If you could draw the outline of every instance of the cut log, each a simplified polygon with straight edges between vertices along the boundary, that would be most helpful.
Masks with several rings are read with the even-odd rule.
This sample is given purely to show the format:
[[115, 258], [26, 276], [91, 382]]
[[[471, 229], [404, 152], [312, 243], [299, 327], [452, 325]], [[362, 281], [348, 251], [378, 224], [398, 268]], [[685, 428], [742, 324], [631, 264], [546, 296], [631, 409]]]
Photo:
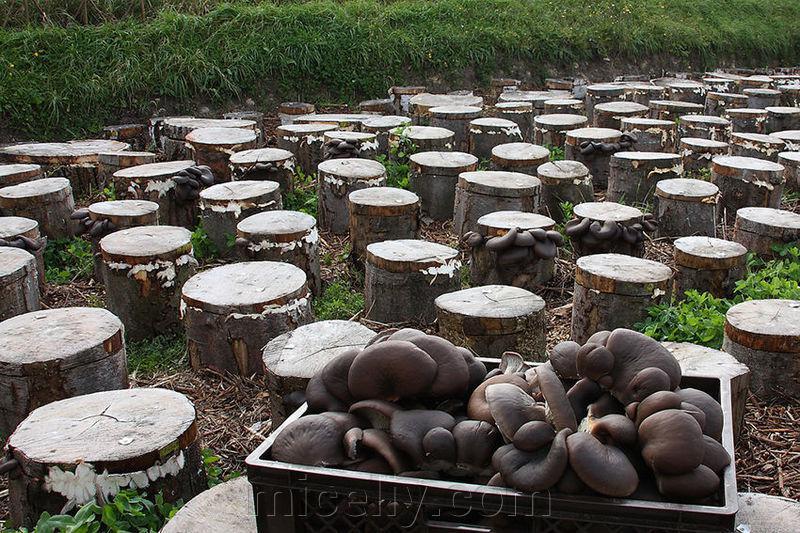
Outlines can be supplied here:
[[622, 131], [604, 128], [580, 128], [567, 132], [565, 143], [565, 159], [581, 162], [588, 168], [593, 180], [594, 188], [603, 190], [607, 187], [609, 172], [609, 165], [612, 151], [596, 150], [582, 154], [582, 143], [595, 143], [614, 144], [619, 142], [622, 135]]
[[786, 107], [772, 106], [766, 108], [767, 114], [766, 128], [765, 131], [768, 135], [776, 132], [795, 130], [800, 130], [800, 107]]
[[246, 477], [241, 476], [217, 485], [210, 489], [203, 491], [188, 502], [177, 512], [161, 530], [160, 533], [217, 533], [227, 531], [233, 533], [257, 533], [256, 519], [252, 485], [248, 481]]
[[729, 141], [730, 147], [730, 155], [735, 156], [750, 157], [777, 162], [778, 154], [786, 149], [786, 143], [778, 137], [769, 135], [750, 133], [732, 133]]
[[624, 86], [623, 100], [629, 101], [648, 106], [651, 100], [663, 100], [667, 98], [668, 94], [667, 88], [662, 86], [648, 83], [629, 83]]
[[373, 187], [352, 192], [348, 197], [350, 218], [349, 227], [351, 250], [352, 257], [360, 262], [365, 259], [367, 245], [387, 240], [408, 239], [417, 239], [419, 231], [419, 223], [420, 201], [418, 196], [410, 191], [389, 187]]
[[[541, 165], [549, 161], [550, 155], [550, 151], [543, 146], [524, 142], [512, 143], [498, 145], [493, 148], [491, 160], [493, 170], [513, 172], [521, 173], [535, 176], [537, 168]], [[536, 119], [548, 116], [543, 115]]]
[[388, 156], [389, 152], [389, 137], [390, 131], [400, 128], [410, 126], [411, 122], [410, 118], [404, 116], [392, 115], [386, 115], [384, 116], [378, 116], [364, 121], [361, 126], [361, 131], [368, 133], [374, 134], [378, 144], [378, 154]]
[[780, 533], [793, 533], [800, 529], [800, 504], [795, 500], [778, 496], [748, 492], [738, 494], [738, 511], [736, 515], [736, 530], [740, 531]]
[[[46, 287], [45, 278], [44, 254], [46, 239], [40, 235], [38, 222], [28, 218], [12, 216], [0, 216], [0, 240], [7, 245], [18, 246], [22, 245], [24, 249], [34, 256], [36, 261], [40, 295], [44, 293]], [[25, 237], [31, 241], [24, 241], [18, 237]]]
[[293, 181], [296, 163], [296, 159], [290, 151], [279, 148], [258, 148], [260, 149], [245, 150], [232, 154], [229, 161], [230, 173], [233, 181], [267, 181], [279, 183], [282, 193], [291, 192], [293, 188]]
[[410, 99], [416, 95], [426, 93], [426, 87], [422, 86], [394, 86], [389, 89], [389, 96], [393, 101], [395, 115], [403, 115], [409, 113]]
[[670, 100], [674, 101], [687, 102], [698, 104], [704, 104], [707, 91], [706, 86], [700, 82], [689, 80], [672, 81], [666, 85]]
[[346, 131], [332, 130], [324, 133], [323, 159], [334, 159], [353, 158], [376, 159], [379, 147], [376, 135], [372, 133], [351, 131]]
[[734, 240], [744, 246], [749, 250], [767, 259], [774, 258], [773, 246], [780, 246], [800, 241], [800, 214], [785, 210], [761, 207], [745, 207], [737, 210], [734, 231]]
[[680, 141], [680, 152], [684, 171], [687, 177], [695, 177], [700, 178], [706, 173], [710, 171], [712, 159], [716, 156], [721, 155], [727, 155], [729, 152], [729, 145], [724, 142], [698, 138], [683, 137]]
[[[600, 239], [589, 230], [570, 236], [573, 252], [576, 257], [601, 253], [610, 253], [630, 255], [641, 257], [644, 253], [644, 236], [639, 237], [643, 228], [633, 227], [642, 224], [644, 213], [637, 208], [611, 202], [587, 202], [573, 206], [573, 215], [580, 220], [588, 219], [590, 227], [596, 221], [601, 225], [613, 222], [617, 224], [620, 229], [613, 234]], [[634, 236], [630, 232], [636, 228], [637, 239], [625, 238], [625, 231], [629, 233], [628, 237]]]
[[118, 152], [103, 152], [98, 155], [98, 183], [104, 186], [112, 182], [112, 178], [115, 173], [122, 169], [145, 164], [154, 163], [156, 160], [156, 154], [151, 152], [142, 152], [120, 151]]
[[469, 137], [469, 152], [480, 159], [490, 159], [494, 147], [501, 144], [520, 142], [523, 140], [522, 133], [518, 125], [514, 122], [500, 118], [492, 118], [488, 117], [475, 119], [470, 122]]
[[737, 93], [712, 91], [707, 93], [704, 110], [705, 115], [710, 115], [724, 117], [728, 109], [739, 109], [748, 107], [748, 97]]
[[613, 101], [595, 105], [593, 112], [593, 126], [600, 128], [620, 129], [622, 118], [644, 118], [648, 116], [649, 112], [649, 108], [645, 105], [634, 102], [626, 101]]
[[677, 100], [650, 100], [648, 106], [650, 110], [649, 117], [654, 119], [674, 121], [680, 117], [686, 115], [698, 115], [704, 113], [704, 105], [698, 103], [675, 101]]
[[701, 138], [718, 141], [728, 142], [730, 134], [731, 125], [730, 121], [721, 117], [710, 115], [687, 115], [679, 118], [678, 130], [680, 138], [688, 137], [693, 138]]
[[22, 217], [32, 219], [38, 222], [40, 231], [49, 238], [58, 239], [70, 238], [74, 235], [76, 227], [70, 216], [75, 208], [72, 186], [67, 178], [59, 177], [34, 180], [6, 187], [0, 189], [0, 215]]
[[[524, 141], [529, 142], [533, 142], [534, 136], [534, 126], [535, 110], [532, 102], [501, 102], [496, 103], [494, 109], [497, 117], [516, 123], [520, 129]], [[462, 151], [468, 151], [468, 140]], [[468, 126], [467, 128], [467, 139], [468, 137]]]
[[674, 282], [674, 291], [676, 299], [683, 299], [686, 291], [692, 289], [702, 292], [707, 292], [718, 298], [731, 298], [737, 281], [746, 275], [746, 260], [747, 248], [738, 243], [704, 236], [689, 236], [680, 238], [675, 241], [674, 258], [677, 271]]
[[0, 164], [0, 188], [43, 178], [43, 173], [40, 165], [32, 164]]
[[717, 156], [712, 159], [712, 182], [720, 188], [720, 198], [718, 215], [729, 222], [733, 219], [738, 209], [745, 207], [779, 207], [784, 186], [784, 167], [778, 163], [750, 157], [726, 156]]
[[294, 123], [294, 121], [297, 117], [315, 113], [316, 111], [314, 104], [303, 102], [291, 102], [282, 102], [278, 107], [278, 116], [281, 122], [281, 125], [289, 125]]
[[542, 184], [542, 212], [549, 217], [559, 223], [564, 222], [564, 214], [561, 205], [567, 203], [574, 205], [592, 201], [594, 197], [592, 178], [587, 167], [580, 162], [564, 160], [544, 163], [537, 168], [537, 175]]
[[208, 128], [237, 129], [251, 130], [257, 137], [260, 133], [258, 124], [252, 120], [214, 119], [187, 117], [168, 117], [163, 120], [161, 127], [162, 148], [168, 160], [192, 159], [191, 147], [187, 140], [187, 136], [195, 130]]
[[606, 197], [607, 201], [624, 203], [628, 205], [646, 205], [651, 202], [658, 182], [681, 177], [683, 173], [683, 168], [680, 155], [657, 152], [646, 152], [633, 151], [615, 153], [610, 160], [610, 171]]
[[780, 105], [781, 99], [781, 92], [775, 89], [759, 88], [747, 88], [742, 91], [744, 95], [748, 97], [748, 108], [757, 109], [765, 109], [772, 106], [776, 106]]
[[566, 136], [567, 132], [586, 127], [588, 123], [588, 119], [582, 115], [572, 114], [542, 114], [534, 118], [534, 131], [533, 140], [536, 144], [551, 147], [564, 148], [566, 141]]
[[293, 124], [320, 124], [337, 126], [335, 128], [344, 131], [360, 131], [362, 125], [365, 121], [375, 117], [375, 115], [366, 113], [313, 113], [297, 116], [294, 120]]
[[799, 192], [800, 190], [800, 152], [782, 152], [778, 154], [778, 163], [784, 166], [785, 188], [790, 191]]
[[648, 118], [623, 118], [621, 121], [621, 131], [630, 135], [636, 138], [635, 148], [640, 151], [664, 152], [669, 153], [675, 152], [677, 135], [677, 127], [674, 121], [661, 120]]
[[622, 100], [625, 92], [623, 85], [605, 84], [593, 84], [586, 87], [585, 106], [587, 118], [592, 122], [594, 118], [594, 109], [596, 105], [609, 102]]
[[309, 124], [291, 124], [280, 126], [276, 129], [277, 143], [278, 148], [294, 154], [298, 168], [306, 176], [314, 175], [317, 171], [318, 164], [322, 161], [323, 155], [324, 133], [337, 129], [337, 125], [311, 123]]
[[479, 96], [463, 95], [431, 94], [425, 92], [412, 95], [408, 102], [408, 113], [412, 118], [413, 124], [418, 125], [430, 125], [431, 109], [437, 107], [455, 105], [475, 107], [483, 108], [483, 98]]
[[677, 178], [664, 180], [657, 182], [654, 198], [654, 210], [658, 224], [656, 235], [660, 237], [680, 237], [694, 235], [714, 237], [716, 233], [717, 212], [717, 203], [719, 195], [719, 188], [711, 182], [694, 179]]
[[575, 98], [556, 98], [554, 99], [546, 100], [544, 103], [544, 114], [561, 114], [584, 115], [585, 109], [585, 102]]
[[25, 313], [40, 310], [40, 298], [39, 283], [36, 259], [33, 255], [23, 249], [11, 247], [0, 247], [0, 321]]
[[370, 187], [382, 187], [386, 185], [386, 168], [379, 162], [366, 159], [352, 158], [325, 160], [318, 165], [318, 214], [320, 228], [327, 230], [337, 235], [347, 234], [349, 225], [348, 196], [353, 191]]
[[764, 134], [766, 127], [767, 111], [762, 109], [752, 109], [744, 107], [742, 108], [730, 108], [725, 111], [722, 116], [731, 122], [732, 132], [747, 133], [751, 133]]
[[471, 154], [459, 152], [420, 152], [410, 156], [410, 187], [420, 198], [422, 215], [437, 221], [449, 220], [453, 218], [455, 198], [455, 191], [459, 174], [476, 170], [479, 162], [478, 158]]
[[394, 103], [392, 98], [385, 98], [383, 99], [375, 99], [362, 101], [358, 104], [357, 108], [360, 113], [366, 113], [378, 115], [390, 115], [394, 113]]
[[209, 166], [214, 174], [216, 183], [231, 182], [231, 171], [229, 165], [229, 161], [233, 153], [256, 148], [258, 135], [255, 131], [237, 128], [224, 128], [211, 127], [194, 129], [185, 138], [190, 150], [189, 158], [193, 159], [200, 165]]
[[430, 109], [430, 122], [431, 126], [436, 127], [453, 132], [452, 146], [448, 149], [444, 148], [426, 148], [420, 147], [418, 151], [441, 150], [448, 151], [452, 150], [459, 151], [468, 151], [469, 147], [469, 136], [470, 122], [475, 119], [480, 117], [482, 113], [482, 108], [473, 106], [453, 105], [435, 107]]

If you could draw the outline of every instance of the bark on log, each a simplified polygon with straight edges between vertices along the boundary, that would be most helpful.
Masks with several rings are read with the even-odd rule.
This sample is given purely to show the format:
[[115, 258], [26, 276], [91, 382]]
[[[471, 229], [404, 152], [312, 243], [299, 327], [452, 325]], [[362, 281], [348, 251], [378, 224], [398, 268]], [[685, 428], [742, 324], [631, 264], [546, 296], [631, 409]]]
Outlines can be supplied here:
[[0, 216], [0, 239], [13, 240], [17, 237], [26, 237], [32, 240], [36, 245], [35, 249], [26, 247], [25, 249], [35, 257], [37, 268], [37, 276], [39, 284], [39, 291], [42, 295], [46, 288], [44, 260], [44, 252], [47, 238], [40, 235], [38, 221], [24, 217], [8, 216]]
[[386, 169], [381, 163], [367, 159], [348, 158], [344, 159], [333, 159], [321, 162], [318, 168], [318, 189], [319, 193], [318, 210], [319, 226], [337, 235], [342, 235], [348, 233], [349, 217], [347, 197], [353, 191], [370, 187], [381, 187], [386, 185]]
[[455, 191], [459, 173], [475, 171], [479, 162], [478, 158], [471, 154], [460, 152], [421, 152], [413, 154], [410, 158], [410, 187], [420, 198], [422, 214], [436, 221], [450, 220], [454, 214]]
[[420, 199], [414, 192], [388, 187], [373, 187], [352, 192], [349, 196], [349, 231], [352, 257], [360, 262], [366, 258], [366, 249], [369, 244], [388, 240], [409, 239], [417, 239], [419, 230]]
[[559, 223], [565, 222], [561, 204], [568, 203], [574, 206], [583, 203], [593, 201], [594, 197], [593, 181], [587, 167], [580, 162], [564, 160], [545, 163], [539, 166], [537, 170], [537, 176], [542, 184], [542, 193], [541, 212]]
[[675, 242], [674, 258], [677, 270], [674, 281], [674, 290], [676, 299], [682, 299], [686, 291], [692, 289], [702, 292], [708, 292], [718, 298], [731, 298], [736, 282], [744, 277], [746, 270], [746, 257], [747, 249], [739, 243], [709, 237], [695, 236], [678, 238]]
[[541, 202], [541, 183], [539, 179], [531, 175], [518, 172], [496, 171], [477, 171], [473, 172], [463, 172], [459, 176], [455, 192], [455, 201], [453, 219], [453, 232], [460, 237], [466, 232], [475, 230], [479, 219], [485, 215], [500, 211], [517, 211], [533, 213], [539, 211]]
[[608, 182], [610, 157], [611, 153], [596, 150], [587, 154], [581, 154], [581, 144], [585, 142], [613, 144], [619, 142], [623, 132], [617, 130], [602, 128], [581, 128], [567, 132], [565, 144], [565, 159], [581, 162], [588, 168], [592, 177], [595, 189], [606, 189]]
[[774, 257], [773, 246], [800, 241], [800, 214], [789, 211], [779, 209], [759, 207], [748, 207], [739, 209], [736, 214], [736, 219], [734, 229], [734, 240], [744, 246], [750, 251], [768, 259]]
[[561, 148], [565, 146], [567, 132], [579, 129], [584, 128], [588, 125], [588, 119], [582, 115], [572, 114], [544, 114], [534, 117], [534, 129], [533, 142], [539, 145]]
[[714, 237], [716, 233], [717, 212], [717, 203], [719, 195], [719, 188], [711, 182], [693, 179], [676, 178], [659, 181], [656, 185], [654, 200], [654, 210], [658, 224], [656, 235], [660, 237], [680, 237], [694, 235], [700, 235]]
[[677, 154], [667, 154], [659, 152], [619, 152], [613, 155], [610, 160], [610, 169], [606, 201], [620, 202], [630, 205], [646, 205], [651, 202], [658, 182], [667, 179], [681, 178], [683, 171], [681, 157]]
[[718, 156], [712, 159], [712, 182], [720, 189], [719, 216], [730, 223], [738, 209], [745, 207], [779, 207], [784, 186], [784, 167], [774, 162], [748, 157], [724, 156]]
[[8, 186], [35, 180], [43, 178], [43, 174], [41, 166], [36, 164], [0, 164], [0, 188]]
[[190, 158], [194, 160], [200, 165], [205, 165], [210, 167], [214, 175], [216, 183], [230, 182], [232, 178], [229, 163], [232, 154], [246, 150], [255, 149], [257, 145], [258, 135], [255, 131], [236, 128], [226, 128], [211, 127], [194, 129], [185, 138], [190, 150]]
[[[453, 132], [452, 147], [448, 151], [452, 150], [456, 151], [465, 152], [469, 150], [469, 134], [470, 122], [475, 119], [480, 117], [482, 113], [482, 108], [473, 106], [452, 105], [435, 107], [430, 109], [431, 116], [430, 121], [431, 126], [441, 128]], [[429, 151], [427, 150], [417, 150], [420, 151]]]
[[[296, 163], [296, 159], [291, 151], [279, 148], [260, 148], [256, 149], [239, 151], [231, 155], [229, 162], [229, 168], [232, 181], [268, 181], [277, 182], [280, 186], [281, 191], [285, 193], [293, 190], [293, 183]], [[298, 138], [297, 145], [302, 142]]]
[[40, 309], [40, 299], [39, 284], [36, 260], [34, 256], [25, 250], [12, 247], [0, 247], [0, 321], [22, 314]]
[[16, 216], [32, 219], [38, 222], [40, 230], [47, 237], [56, 239], [73, 237], [75, 230], [75, 226], [70, 217], [75, 208], [71, 183], [66, 177], [39, 179], [0, 189], [0, 214], [7, 216]]

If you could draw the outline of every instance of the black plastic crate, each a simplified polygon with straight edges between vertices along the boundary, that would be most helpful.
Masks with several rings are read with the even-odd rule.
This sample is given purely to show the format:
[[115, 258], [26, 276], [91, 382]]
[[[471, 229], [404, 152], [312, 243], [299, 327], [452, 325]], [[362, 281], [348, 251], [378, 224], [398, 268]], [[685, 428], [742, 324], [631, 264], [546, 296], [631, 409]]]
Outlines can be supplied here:
[[[248, 478], [254, 488], [258, 533], [431, 532], [501, 532], [562, 533], [607, 532], [611, 533], [695, 531], [710, 532], [733, 531], [735, 515], [738, 508], [734, 460], [726, 470], [717, 497], [718, 505], [699, 505], [589, 496], [573, 496], [547, 492], [528, 494], [509, 489], [453, 481], [431, 480], [357, 472], [343, 469], [295, 465], [271, 460], [270, 449], [276, 435], [307, 411], [305, 405], [296, 411], [261, 444], [246, 460]], [[721, 402], [724, 413], [723, 444], [733, 459], [734, 447], [732, 427], [730, 382], [719, 378], [684, 374], [682, 386], [702, 389]], [[497, 359], [483, 359], [489, 369], [497, 365]]]

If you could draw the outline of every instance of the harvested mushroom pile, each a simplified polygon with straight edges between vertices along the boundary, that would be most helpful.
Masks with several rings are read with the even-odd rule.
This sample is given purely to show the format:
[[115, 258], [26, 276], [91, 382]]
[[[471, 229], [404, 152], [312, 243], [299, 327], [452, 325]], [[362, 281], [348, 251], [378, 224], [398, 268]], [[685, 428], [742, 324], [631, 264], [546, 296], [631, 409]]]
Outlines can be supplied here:
[[363, 350], [350, 350], [332, 361], [310, 381], [305, 394], [311, 414], [297, 419], [278, 434], [272, 447], [273, 459], [285, 462], [427, 478], [454, 478], [529, 492], [551, 489], [557, 492], [661, 500], [700, 501], [715, 495], [730, 458], [721, 443], [723, 418], [720, 404], [700, 389], [680, 388], [681, 370], [675, 358], [657, 342], [632, 330], [620, 329], [595, 333], [583, 347], [569, 340], [554, 347], [547, 363], [529, 368], [516, 353], [506, 353], [499, 368], [487, 373], [484, 365], [467, 350], [438, 337], [411, 328], [382, 332]]
[[474, 248], [485, 245], [487, 250], [497, 255], [497, 263], [502, 266], [530, 262], [536, 259], [552, 259], [556, 255], [558, 247], [563, 245], [563, 237], [559, 232], [552, 230], [545, 230], [541, 228], [536, 228], [529, 230], [523, 230], [519, 228], [511, 228], [505, 235], [486, 238], [474, 231], [467, 232], [462, 238], [469, 248]]
[[576, 218], [567, 222], [565, 226], [565, 232], [577, 250], [583, 255], [602, 253], [615, 249], [618, 243], [634, 247], [644, 242], [645, 238], [645, 231], [652, 233], [657, 229], [657, 222], [653, 214], [647, 213], [642, 218], [642, 222], [628, 225], [612, 220], [598, 221], [587, 218]]

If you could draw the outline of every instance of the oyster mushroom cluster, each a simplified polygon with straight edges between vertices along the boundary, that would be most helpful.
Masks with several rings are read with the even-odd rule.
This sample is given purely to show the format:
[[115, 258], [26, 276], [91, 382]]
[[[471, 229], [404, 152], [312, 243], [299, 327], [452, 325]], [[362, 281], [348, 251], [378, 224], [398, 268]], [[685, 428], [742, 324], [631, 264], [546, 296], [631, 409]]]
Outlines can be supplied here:
[[88, 208], [82, 208], [75, 211], [70, 215], [70, 219], [77, 221], [77, 235], [88, 234], [90, 237], [98, 239], [113, 232], [117, 229], [116, 225], [109, 219], [91, 219]]
[[579, 144], [580, 152], [583, 155], [589, 155], [594, 153], [609, 154], [613, 154], [617, 152], [627, 150], [634, 146], [637, 141], [637, 137], [633, 134], [629, 133], [623, 133], [619, 140], [614, 143], [608, 143], [597, 141], [585, 141]]
[[14, 236], [0, 238], [0, 247], [12, 247], [22, 249], [27, 251], [33, 253], [41, 249], [44, 244], [43, 239], [34, 239], [21, 235]]
[[599, 221], [586, 218], [576, 218], [567, 222], [565, 226], [565, 232], [570, 239], [575, 250], [581, 255], [588, 255], [615, 251], [624, 252], [632, 252], [642, 247], [645, 239], [645, 232], [654, 232], [657, 227], [657, 222], [653, 214], [647, 213], [642, 216], [642, 222], [628, 225], [614, 220]]
[[360, 141], [356, 140], [350, 140], [330, 139], [323, 144], [323, 160], [349, 158], [356, 158], [359, 156], [360, 148]]
[[173, 175], [172, 180], [175, 184], [174, 194], [176, 200], [180, 203], [190, 203], [198, 199], [200, 194], [200, 189], [214, 184], [215, 180], [213, 173], [209, 167], [204, 165], [197, 165], [186, 168]]
[[524, 230], [520, 228], [513, 228], [503, 235], [487, 238], [474, 231], [466, 232], [462, 238], [467, 247], [471, 249], [485, 246], [487, 250], [495, 254], [498, 266], [506, 266], [528, 263], [537, 259], [551, 259], [556, 256], [558, 247], [563, 246], [563, 237], [558, 231], [539, 228]]
[[548, 362], [530, 368], [517, 353], [506, 352], [499, 368], [487, 373], [484, 365], [467, 350], [438, 337], [414, 329], [386, 330], [362, 350], [349, 350], [330, 362], [309, 383], [304, 395], [311, 412], [286, 426], [276, 437], [272, 449], [273, 459], [285, 462], [427, 478], [455, 478], [528, 492], [551, 490], [562, 493], [695, 501], [710, 497], [718, 490], [721, 473], [731, 460], [721, 443], [722, 408], [711, 396], [697, 389], [680, 389], [681, 371], [676, 359], [656, 341], [633, 331], [622, 329], [597, 333], [583, 346], [567, 341], [552, 348]]
[[[266, 161], [264, 162], [257, 162], [246, 167], [232, 167], [232, 173], [235, 178], [235, 181], [241, 181], [251, 179], [253, 179], [253, 175], [257, 175], [261, 173], [276, 174], [284, 168], [279, 166], [276, 162]], [[277, 178], [275, 179], [270, 179], [270, 181], [279, 181]]]

